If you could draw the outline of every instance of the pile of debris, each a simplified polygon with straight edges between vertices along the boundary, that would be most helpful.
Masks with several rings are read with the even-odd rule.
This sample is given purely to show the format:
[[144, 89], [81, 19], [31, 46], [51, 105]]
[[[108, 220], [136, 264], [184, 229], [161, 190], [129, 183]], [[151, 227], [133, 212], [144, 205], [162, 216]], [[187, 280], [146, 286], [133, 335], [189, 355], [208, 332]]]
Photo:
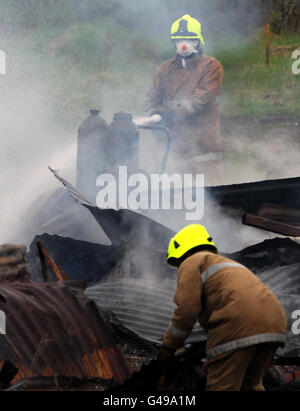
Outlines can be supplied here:
[[[72, 281], [66, 281], [61, 277], [56, 281], [37, 283], [31, 281], [21, 273], [27, 272], [27, 264], [24, 258], [25, 247], [15, 247], [6, 245], [0, 248], [0, 306], [1, 312], [5, 313], [5, 333], [0, 335], [0, 383], [2, 387], [10, 390], [31, 389], [93, 389], [104, 390], [122, 383], [131, 376], [132, 372], [128, 362], [114, 337], [112, 329], [104, 319], [101, 312], [95, 304], [84, 295], [82, 285]], [[53, 270], [53, 276], [57, 267], [51, 265], [51, 259], [48, 263], [48, 271]]]
[[[6, 334], [0, 335], [0, 381], [2, 389], [15, 390], [88, 390], [143, 391], [147, 390], [188, 391], [202, 390], [205, 385], [205, 373], [201, 362], [205, 355], [205, 334], [200, 326], [195, 327], [180, 355], [172, 362], [163, 366], [155, 361], [157, 348], [169, 323], [174, 306], [173, 296], [176, 285], [176, 271], [165, 264], [165, 251], [170, 237], [174, 234], [171, 230], [147, 217], [128, 210], [101, 210], [88, 201], [67, 182], [54, 172], [76, 203], [68, 217], [71, 225], [78, 208], [83, 208], [94, 217], [104, 237], [110, 239], [110, 244], [92, 242], [56, 234], [49, 221], [41, 224], [48, 227], [50, 233], [36, 235], [27, 254], [24, 246], [4, 246], [0, 248], [0, 310], [6, 314]], [[291, 389], [300, 390], [300, 345], [295, 314], [300, 306], [300, 245], [291, 238], [274, 238], [249, 247], [227, 256], [247, 266], [269, 286], [284, 306], [288, 317], [287, 345], [278, 351], [273, 365], [269, 369], [265, 378], [265, 386], [271, 390]], [[268, 192], [266, 183], [238, 186], [210, 188], [210, 196], [221, 204], [235, 208], [244, 213], [268, 211], [272, 218], [281, 218], [286, 215], [282, 210], [292, 204], [282, 204], [283, 196], [279, 194], [279, 183], [270, 182], [271, 188]], [[282, 188], [290, 191], [295, 189], [295, 181]], [[278, 216], [274, 207], [266, 207], [270, 203], [277, 204]], [[294, 213], [293, 220], [297, 225], [298, 214]], [[51, 215], [50, 219], [57, 227], [57, 220]], [[295, 193], [293, 207], [298, 200]]]
[[208, 187], [207, 191], [218, 204], [234, 209], [243, 211], [243, 223], [249, 225], [286, 236], [296, 237], [300, 237], [300, 178], [287, 178], [289, 179], [272, 180], [228, 186]]
[[11, 283], [18, 282], [24, 282], [28, 281], [30, 277], [29, 273], [27, 269], [27, 264], [25, 256], [26, 252], [26, 246], [22, 245], [21, 246], [15, 245], [7, 244], [0, 247], [0, 282], [7, 282]]

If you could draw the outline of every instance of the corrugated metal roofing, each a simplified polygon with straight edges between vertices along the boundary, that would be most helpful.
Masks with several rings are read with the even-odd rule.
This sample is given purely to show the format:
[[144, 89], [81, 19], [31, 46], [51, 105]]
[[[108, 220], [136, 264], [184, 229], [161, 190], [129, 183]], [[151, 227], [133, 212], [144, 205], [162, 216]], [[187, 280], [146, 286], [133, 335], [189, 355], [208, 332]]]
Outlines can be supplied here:
[[[173, 299], [176, 283], [171, 281], [156, 283], [151, 283], [135, 279], [129, 278], [121, 281], [103, 283], [86, 289], [85, 293], [101, 307], [112, 310], [120, 322], [130, 329], [149, 341], [160, 342], [169, 323], [174, 308]], [[285, 347], [278, 350], [278, 356], [288, 358], [300, 356], [300, 347], [298, 335], [294, 332], [293, 325], [296, 319], [291, 315], [300, 308], [300, 274], [300, 263], [294, 263], [299, 260], [300, 245], [289, 239], [273, 239], [247, 248], [238, 253], [226, 255], [247, 266], [255, 272], [259, 277], [275, 294], [285, 309], [288, 319], [288, 328], [287, 341]], [[205, 335], [200, 327], [193, 331], [187, 342], [205, 341]]]
[[[143, 294], [143, 287], [137, 290], [137, 280], [123, 280], [122, 284], [123, 290], [117, 289], [117, 283], [96, 286], [88, 291], [99, 305], [111, 309], [122, 323], [143, 337], [153, 341], [160, 341], [169, 322], [172, 311], [158, 292], [145, 288]], [[279, 287], [275, 293], [286, 310], [289, 319], [288, 342], [281, 352], [281, 356], [300, 356], [300, 344], [291, 330], [291, 316], [296, 308], [293, 293], [291, 289], [285, 295], [285, 284], [290, 281], [295, 290], [298, 281], [297, 277], [290, 278], [290, 265], [299, 260], [299, 246], [292, 242], [279, 245], [280, 239], [266, 241], [231, 255], [227, 254], [229, 258], [236, 260], [247, 266], [263, 279], [264, 277], [263, 271], [280, 266], [287, 266], [281, 270], [280, 279], [276, 278]], [[258, 210], [261, 205], [267, 203], [277, 204], [287, 207], [299, 207], [300, 203], [299, 189], [300, 185], [300, 178], [257, 182], [237, 185], [206, 188], [214, 200], [222, 205], [240, 208], [247, 212]], [[124, 209], [125, 220], [123, 221], [122, 213], [111, 210], [100, 210], [85, 201], [82, 197], [70, 184], [54, 173], [59, 180], [65, 185], [74, 199], [89, 208], [100, 224], [108, 225], [104, 228], [108, 235], [110, 230], [112, 241], [118, 241], [138, 244], [140, 248], [147, 247], [156, 249], [166, 249], [167, 240], [171, 235], [168, 229], [162, 225], [156, 225], [155, 229], [148, 231], [149, 238], [145, 235], [141, 235], [143, 228], [140, 224], [142, 216], [132, 211], [129, 219]], [[270, 277], [266, 277], [265, 282], [271, 288], [275, 286]], [[142, 306], [138, 295], [143, 295], [147, 305]], [[101, 211], [106, 211], [108, 216], [114, 216], [106, 221]], [[151, 312], [155, 312], [158, 306], [161, 310], [157, 316], [151, 316]], [[172, 301], [174, 290], [169, 295], [169, 301]], [[164, 240], [155, 244], [156, 237]], [[131, 295], [131, 299], [126, 299], [123, 294]], [[156, 235], [156, 229], [160, 231], [160, 235]], [[117, 299], [110, 300], [114, 294]], [[149, 219], [150, 226], [154, 222]], [[129, 268], [128, 276], [132, 275]], [[152, 300], [148, 303], [149, 295]], [[160, 278], [166, 278], [162, 274]], [[145, 309], [149, 305], [149, 310]], [[257, 261], [260, 265], [256, 266]]]
[[22, 284], [0, 284], [0, 309], [6, 314], [6, 335], [0, 335], [0, 369], [5, 361], [9, 361], [18, 368], [18, 372], [12, 383], [16, 383], [22, 379], [33, 377], [51, 377], [55, 376], [74, 377], [79, 379], [94, 378], [101, 378], [105, 386], [114, 383], [121, 383], [131, 375], [130, 367], [124, 355], [115, 341], [110, 327], [102, 318], [95, 304], [84, 295], [81, 289], [71, 288], [62, 283], [56, 283]]
[[[86, 289], [85, 292], [88, 297], [95, 301], [98, 306], [103, 308], [112, 310], [120, 322], [143, 338], [153, 342], [160, 343], [169, 324], [175, 306], [173, 300], [176, 285], [176, 281], [167, 283], [155, 284], [141, 280], [129, 278], [121, 281], [103, 283]], [[194, 341], [202, 341], [206, 338], [203, 331], [198, 324], [187, 340], [187, 343]]]
[[[273, 238], [275, 239], [266, 240], [262, 242], [245, 248], [237, 252], [229, 254], [227, 252], [226, 256], [245, 265], [256, 273], [271, 268], [282, 266], [288, 266], [300, 262], [300, 247], [299, 243], [289, 238]], [[282, 282], [282, 279], [278, 280]]]
[[290, 294], [292, 299], [292, 295], [300, 295], [300, 263], [286, 266], [281, 266], [272, 268], [268, 268], [262, 271], [257, 274], [262, 281], [267, 284], [272, 291], [277, 294]]

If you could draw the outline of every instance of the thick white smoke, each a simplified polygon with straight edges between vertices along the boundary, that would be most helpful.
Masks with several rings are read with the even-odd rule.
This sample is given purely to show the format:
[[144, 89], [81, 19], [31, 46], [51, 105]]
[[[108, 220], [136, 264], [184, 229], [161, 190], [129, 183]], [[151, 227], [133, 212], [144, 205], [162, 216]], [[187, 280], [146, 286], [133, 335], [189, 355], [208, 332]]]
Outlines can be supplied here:
[[[178, 3], [155, 1], [151, 2], [143, 1], [120, 1], [123, 7], [112, 7], [115, 12], [115, 26], [111, 26], [110, 30], [132, 24], [132, 29], [139, 29], [143, 39], [132, 48], [128, 39], [119, 42], [109, 39], [106, 44], [107, 53], [94, 76], [94, 86], [90, 94], [85, 98], [67, 82], [74, 78], [72, 71], [78, 70], [86, 56], [75, 60], [73, 70], [67, 73], [61, 59], [56, 59], [53, 49], [69, 37], [63, 34], [55, 37], [49, 25], [47, 34], [51, 46], [43, 50], [31, 31], [22, 30], [18, 27], [8, 33], [6, 28], [0, 27], [2, 43], [0, 47], [6, 54], [7, 74], [1, 75], [0, 128], [1, 142], [0, 159], [1, 171], [0, 188], [1, 192], [0, 213], [0, 243], [11, 241], [18, 242], [17, 233], [24, 220], [30, 220], [30, 213], [23, 212], [42, 193], [57, 187], [57, 183], [47, 169], [48, 165], [60, 170], [63, 176], [74, 183], [76, 162], [76, 133], [78, 125], [91, 108], [103, 107], [102, 115], [110, 122], [113, 112], [121, 110], [136, 111], [136, 115], [145, 115], [143, 103], [155, 69], [164, 58], [171, 58], [175, 52], [169, 42], [169, 29], [172, 21], [188, 13], [201, 20], [206, 39], [206, 52], [212, 55], [220, 46], [212, 41], [211, 33], [215, 30], [234, 32], [239, 45], [238, 25], [232, 23], [254, 20], [255, 10], [246, 20], [247, 8], [241, 5], [237, 10], [218, 9], [211, 2], [185, 1]], [[225, 157], [224, 162], [224, 184], [299, 175], [296, 159], [297, 145], [294, 139], [271, 134], [262, 136], [261, 142], [253, 143], [251, 137], [241, 131], [240, 135], [232, 133], [224, 142]], [[175, 230], [186, 224], [171, 212], [168, 218], [154, 214], [156, 218]], [[144, 158], [157, 158], [157, 153], [149, 138], [142, 137], [145, 146], [141, 153]], [[92, 10], [88, 1], [82, 1], [77, 13], [92, 21]], [[75, 113], [70, 113], [69, 102], [81, 100], [81, 108]], [[83, 90], [91, 75], [82, 72], [80, 76]], [[222, 47], [229, 50], [233, 45], [223, 41]], [[226, 229], [231, 225], [231, 219], [223, 215], [223, 221], [227, 219]], [[57, 112], [57, 103], [67, 111]], [[124, 74], [121, 69], [125, 66], [131, 68]], [[111, 66], [107, 67], [106, 57], [110, 58]], [[36, 32], [42, 28], [42, 24], [37, 24]], [[201, 15], [194, 14], [201, 7]], [[234, 246], [239, 248], [238, 239]]]

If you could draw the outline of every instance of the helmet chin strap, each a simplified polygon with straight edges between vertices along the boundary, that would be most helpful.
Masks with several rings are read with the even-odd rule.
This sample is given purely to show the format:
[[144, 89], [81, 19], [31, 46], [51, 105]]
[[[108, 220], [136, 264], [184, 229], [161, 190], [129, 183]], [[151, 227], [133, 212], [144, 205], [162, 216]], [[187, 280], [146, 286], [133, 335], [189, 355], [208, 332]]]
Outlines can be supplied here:
[[181, 60], [183, 68], [186, 69], [187, 69], [187, 61], [191, 60], [197, 53], [198, 55], [198, 52], [193, 52], [193, 53], [187, 56], [181, 56], [181, 55], [177, 53]]
[[187, 69], [187, 61], [191, 60], [197, 53], [192, 53], [191, 55], [184, 57], [180, 56], [183, 68], [186, 69]]

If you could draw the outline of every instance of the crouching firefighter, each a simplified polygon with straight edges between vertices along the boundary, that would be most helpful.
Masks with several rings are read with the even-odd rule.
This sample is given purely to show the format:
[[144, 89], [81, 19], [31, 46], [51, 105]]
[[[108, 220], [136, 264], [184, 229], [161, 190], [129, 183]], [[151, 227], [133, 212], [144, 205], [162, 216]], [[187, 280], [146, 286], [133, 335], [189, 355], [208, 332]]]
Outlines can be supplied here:
[[163, 344], [158, 353], [158, 359], [163, 360], [172, 358], [178, 348], [182, 347], [197, 320], [207, 333], [206, 349], [207, 371], [206, 391], [237, 391], [241, 390], [252, 391], [263, 391], [263, 377], [275, 354], [277, 348], [285, 344], [287, 321], [285, 313], [278, 299], [257, 276], [244, 266], [219, 254], [216, 246], [204, 227], [200, 225], [189, 225], [177, 233], [170, 241], [168, 249], [167, 263], [178, 268], [177, 288], [174, 299], [176, 305], [170, 325], [163, 338]]

